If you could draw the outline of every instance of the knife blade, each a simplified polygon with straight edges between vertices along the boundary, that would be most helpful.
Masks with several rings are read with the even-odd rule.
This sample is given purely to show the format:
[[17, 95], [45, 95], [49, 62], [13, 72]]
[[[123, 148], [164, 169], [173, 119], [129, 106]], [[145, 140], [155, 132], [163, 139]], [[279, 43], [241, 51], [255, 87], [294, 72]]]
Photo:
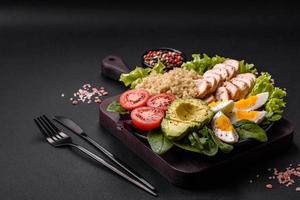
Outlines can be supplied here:
[[73, 121], [65, 117], [61, 116], [55, 116], [54, 120], [58, 122], [62, 125], [64, 126], [75, 133], [81, 135], [81, 134], [86, 135], [81, 127], [78, 126], [80, 125], [78, 125]]
[[99, 150], [105, 155], [112, 161], [131, 175], [150, 189], [154, 191], [156, 190], [156, 188], [146, 180], [133, 169], [110, 152], [99, 144], [94, 140], [87, 135], [80, 126], [75, 123], [75, 122], [68, 118], [63, 116], [54, 116], [54, 120], [74, 133], [79, 136]]

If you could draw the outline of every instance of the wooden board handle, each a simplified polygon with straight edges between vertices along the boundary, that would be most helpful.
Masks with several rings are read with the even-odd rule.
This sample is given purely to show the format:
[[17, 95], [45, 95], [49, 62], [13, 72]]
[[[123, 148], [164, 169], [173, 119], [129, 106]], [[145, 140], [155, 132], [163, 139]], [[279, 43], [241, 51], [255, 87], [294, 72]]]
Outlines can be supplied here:
[[112, 55], [109, 55], [102, 60], [101, 67], [101, 74], [107, 77], [118, 81], [122, 73], [128, 73], [130, 70], [126, 65], [122, 59], [120, 57]]

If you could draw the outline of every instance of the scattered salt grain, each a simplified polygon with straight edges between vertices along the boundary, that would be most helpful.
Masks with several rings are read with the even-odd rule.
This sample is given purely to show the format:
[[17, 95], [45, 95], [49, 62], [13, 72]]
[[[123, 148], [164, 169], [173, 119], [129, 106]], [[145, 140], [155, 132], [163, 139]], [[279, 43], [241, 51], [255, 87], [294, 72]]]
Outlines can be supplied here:
[[76, 105], [80, 103], [84, 103], [91, 104], [92, 102], [96, 103], [100, 103], [103, 101], [99, 98], [102, 96], [108, 95], [108, 93], [105, 89], [104, 87], [99, 87], [99, 88], [88, 83], [87, 83], [82, 86], [82, 87], [78, 89], [78, 91], [73, 94], [74, 98], [70, 98], [71, 103], [74, 105]]
[[272, 189], [273, 187], [273, 185], [271, 184], [266, 184], [265, 188], [266, 187], [268, 189]]
[[63, 92], [61, 95], [61, 97], [64, 97], [65, 96]]
[[279, 183], [282, 184], [286, 185], [287, 187], [291, 186], [295, 182], [293, 178], [293, 176], [296, 177], [300, 178], [300, 171], [294, 168], [292, 168], [288, 167], [285, 171], [277, 171], [279, 170], [274, 171], [274, 175], [275, 175]]

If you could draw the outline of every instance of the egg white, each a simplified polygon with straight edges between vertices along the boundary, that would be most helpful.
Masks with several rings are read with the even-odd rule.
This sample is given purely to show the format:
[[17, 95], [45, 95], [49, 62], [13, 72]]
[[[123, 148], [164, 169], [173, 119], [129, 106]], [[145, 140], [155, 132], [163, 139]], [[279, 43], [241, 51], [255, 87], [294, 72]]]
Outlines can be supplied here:
[[234, 143], [238, 142], [239, 137], [234, 128], [232, 131], [226, 131], [222, 130], [218, 127], [216, 125], [216, 120], [223, 115], [227, 117], [228, 116], [224, 115], [220, 110], [219, 112], [217, 112], [213, 118], [211, 124], [212, 122], [212, 127], [215, 134], [218, 138], [224, 142], [229, 143]]
[[[247, 119], [254, 122], [258, 124], [264, 120], [264, 119], [267, 114], [267, 112], [265, 111], [255, 111], [258, 113], [256, 117], [253, 119]], [[231, 123], [233, 123], [233, 124], [239, 121], [244, 120], [242, 119], [238, 119], [236, 115], [236, 112], [233, 112], [230, 117]], [[251, 111], [247, 111], [245, 112], [249, 112]]]
[[231, 112], [233, 109], [234, 105], [234, 101], [233, 100], [229, 100], [227, 101], [223, 101], [219, 103], [216, 106], [212, 106], [211, 109], [212, 111], [217, 112], [221, 111], [222, 112], [226, 114]]
[[246, 108], [237, 108], [236, 105], [234, 106], [233, 111], [239, 110], [246, 111], [252, 111], [257, 109], [264, 105], [267, 101], [269, 96], [269, 93], [267, 92], [263, 92], [265, 93], [260, 93], [254, 96], [257, 96], [257, 99], [254, 105], [251, 106]]

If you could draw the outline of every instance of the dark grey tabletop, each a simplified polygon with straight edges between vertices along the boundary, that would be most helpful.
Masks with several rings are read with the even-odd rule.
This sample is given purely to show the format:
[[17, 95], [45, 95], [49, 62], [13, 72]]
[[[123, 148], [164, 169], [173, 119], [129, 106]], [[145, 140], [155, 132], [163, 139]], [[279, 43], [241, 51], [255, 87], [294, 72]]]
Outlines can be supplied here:
[[[274, 183], [274, 189], [266, 190], [264, 185], [268, 182], [266, 169], [270, 167], [285, 168], [291, 163], [299, 163], [299, 155], [300, 135], [295, 132], [294, 143], [289, 150], [251, 164], [241, 169], [234, 171], [226, 183], [213, 185], [204, 188], [184, 189], [173, 186], [145, 163], [132, 153], [98, 124], [98, 112], [96, 104], [72, 106], [68, 98], [86, 82], [107, 88], [110, 96], [118, 94], [126, 89], [119, 83], [100, 76], [100, 60], [109, 53], [122, 56], [129, 66], [140, 65], [140, 56], [146, 49], [163, 46], [168, 46], [182, 50], [188, 55], [197, 52], [204, 52], [211, 55], [217, 54], [253, 62], [262, 70], [269, 71], [280, 86], [287, 88], [288, 94], [285, 117], [294, 122], [297, 129], [300, 122], [299, 110], [300, 72], [298, 65], [300, 54], [300, 16], [298, 7], [292, 5], [264, 3], [260, 5], [252, 4], [241, 6], [219, 5], [210, 4], [204, 5], [191, 4], [176, 6], [146, 6], [142, 8], [135, 5], [71, 6], [18, 6], [8, 5], [0, 7], [0, 120], [1, 124], [0, 151], [0, 197], [4, 200], [28, 199], [32, 200], [79, 199], [155, 199], [149, 195], [124, 181], [107, 170], [74, 151], [54, 148], [44, 142], [32, 119], [43, 113], [67, 116], [79, 123], [86, 132], [141, 173], [159, 189], [159, 199], [298, 199], [300, 194], [295, 191], [295, 186], [288, 188]], [[75, 141], [86, 146], [78, 137], [74, 136]], [[255, 183], [248, 183], [252, 177]], [[258, 179], [254, 178], [257, 174], [261, 175]], [[63, 92], [65, 97], [60, 97]]]

